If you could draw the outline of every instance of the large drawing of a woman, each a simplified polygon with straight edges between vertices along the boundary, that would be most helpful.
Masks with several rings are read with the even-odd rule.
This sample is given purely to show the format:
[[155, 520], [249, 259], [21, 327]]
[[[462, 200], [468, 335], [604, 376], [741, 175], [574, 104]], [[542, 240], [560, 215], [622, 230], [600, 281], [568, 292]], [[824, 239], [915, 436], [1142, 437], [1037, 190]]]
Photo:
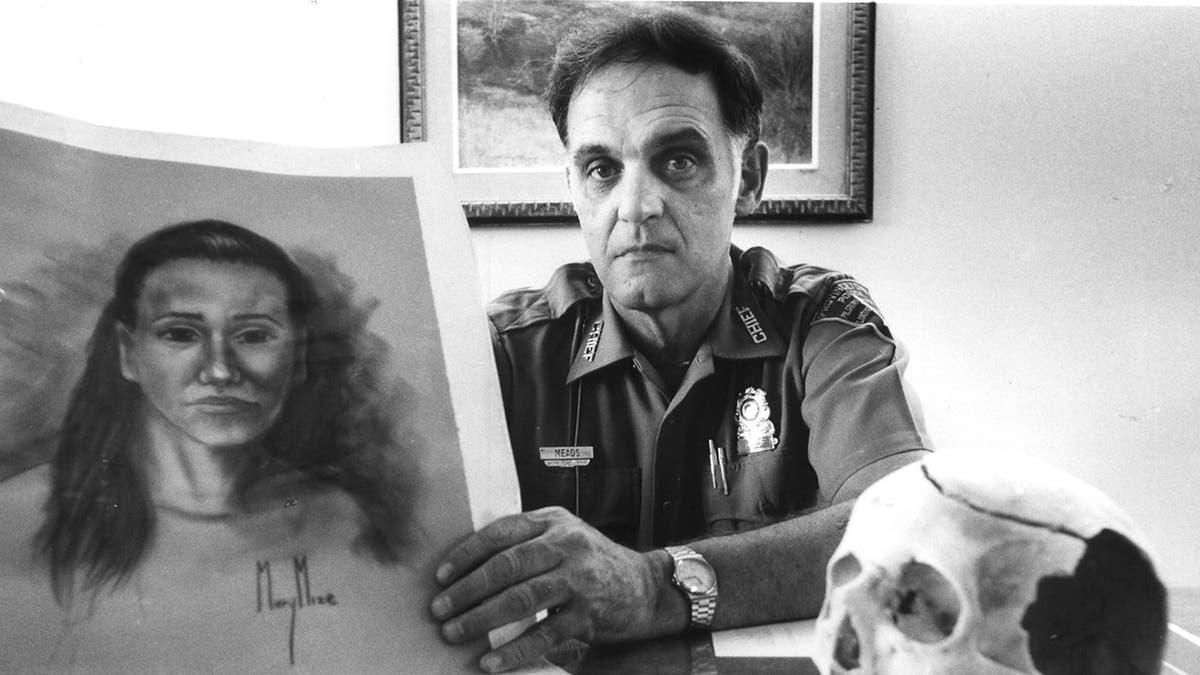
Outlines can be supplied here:
[[[62, 598], [77, 586], [90, 591], [125, 580], [151, 542], [157, 513], [166, 510], [189, 517], [220, 518], [275, 508], [282, 498], [293, 504], [323, 497], [329, 486], [348, 487], [368, 513], [379, 512], [390, 490], [366, 484], [381, 477], [352, 460], [371, 456], [361, 429], [352, 430], [356, 446], [349, 446], [347, 423], [355, 384], [347, 367], [357, 366], [347, 344], [319, 331], [322, 308], [312, 283], [280, 247], [247, 229], [211, 219], [160, 229], [133, 245], [118, 268], [113, 298], [104, 309], [93, 335], [85, 370], [71, 398], [52, 470], [53, 488], [40, 538], [56, 593]], [[366, 524], [378, 553], [394, 556], [386, 523]], [[371, 375], [360, 369], [353, 374], [361, 381]], [[353, 424], [378, 422], [360, 417]]]
[[[67, 619], [67, 634], [81, 636], [68, 661], [81, 658], [90, 668], [107, 659], [114, 632], [135, 640], [152, 666], [178, 664], [177, 656], [150, 653], [192, 630], [210, 633], [227, 608], [256, 610], [230, 614], [232, 620], [263, 621], [275, 609], [290, 613], [288, 642], [277, 639], [280, 662], [295, 663], [297, 610], [309, 606], [345, 615], [348, 598], [372, 591], [346, 585], [376, 578], [376, 591], [395, 580], [383, 570], [403, 554], [407, 494], [394, 460], [397, 452], [391, 399], [373, 374], [386, 349], [362, 329], [369, 311], [322, 292], [281, 247], [246, 228], [214, 219], [163, 227], [132, 244], [117, 267], [111, 300], [104, 305], [88, 344], [86, 364], [70, 398], [52, 461], [0, 484], [0, 501], [21, 504], [32, 494], [44, 494], [44, 516], [33, 538], [34, 560]], [[261, 664], [261, 657], [247, 654], [239, 665]], [[337, 296], [337, 284], [324, 283], [323, 292]]]
[[434, 572], [446, 550], [482, 524], [519, 509], [519, 498], [465, 220], [431, 148], [420, 144], [355, 149], [317, 149], [106, 128], [0, 103], [0, 487], [0, 672], [394, 672], [455, 673], [473, 667], [485, 644], [447, 645], [427, 607], [438, 589]]

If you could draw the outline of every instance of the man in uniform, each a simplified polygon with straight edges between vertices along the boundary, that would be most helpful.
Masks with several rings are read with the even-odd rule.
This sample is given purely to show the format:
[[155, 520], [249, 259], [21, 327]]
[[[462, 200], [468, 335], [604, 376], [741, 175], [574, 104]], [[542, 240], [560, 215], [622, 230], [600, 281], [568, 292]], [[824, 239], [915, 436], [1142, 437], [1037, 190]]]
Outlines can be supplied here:
[[451, 550], [436, 576], [444, 587], [430, 605], [446, 640], [460, 642], [544, 609], [550, 615], [512, 642], [485, 655], [479, 665], [490, 672], [515, 667], [570, 639], [612, 643], [699, 628], [719, 628], [815, 616], [823, 597], [825, 566], [841, 536], [854, 497], [877, 478], [915, 459], [929, 447], [917, 403], [902, 378], [905, 359], [864, 287], [846, 275], [810, 266], [781, 267], [765, 249], [740, 250], [730, 244], [733, 219], [757, 208], [767, 169], [767, 149], [758, 141], [762, 95], [751, 65], [737, 50], [701, 22], [667, 12], [623, 20], [570, 37], [559, 47], [548, 93], [551, 112], [568, 155], [567, 179], [592, 262], [561, 266], [544, 289], [507, 292], [488, 307], [525, 514], [498, 519]]

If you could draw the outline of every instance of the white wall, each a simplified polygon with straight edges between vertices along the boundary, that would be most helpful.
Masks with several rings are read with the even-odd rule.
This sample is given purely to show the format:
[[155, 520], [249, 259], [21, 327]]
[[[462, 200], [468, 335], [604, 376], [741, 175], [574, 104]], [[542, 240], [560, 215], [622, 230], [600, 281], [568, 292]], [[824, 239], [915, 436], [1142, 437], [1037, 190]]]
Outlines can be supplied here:
[[[1013, 449], [1031, 452], [1086, 479], [1119, 501], [1141, 523], [1159, 552], [1165, 575], [1173, 585], [1200, 585], [1200, 42], [1200, 7], [1029, 7], [980, 8], [885, 4], [877, 8], [875, 216], [872, 224], [740, 228], [735, 242], [766, 245], [788, 262], [812, 262], [849, 271], [864, 280], [914, 358], [909, 373], [921, 394], [932, 435], [941, 450]], [[482, 279], [490, 295], [512, 286], [543, 284], [555, 261], [586, 257], [577, 233], [567, 230], [474, 230]]]
[[[1123, 503], [1155, 542], [1170, 584], [1200, 586], [1200, 359], [1193, 334], [1200, 329], [1200, 19], [1200, 7], [948, 7], [886, 4], [878, 7], [875, 220], [869, 224], [744, 227], [734, 232], [737, 244], [766, 244], [787, 262], [812, 262], [853, 272], [871, 288], [893, 329], [914, 354], [910, 375], [921, 392], [930, 428], [942, 450], [1015, 449], [1032, 452], [1087, 479]], [[330, 3], [295, 0], [179, 2], [169, 14], [152, 0], [92, 3], [81, 0], [11, 0], [0, 12], [0, 98], [113, 125], [311, 145], [392, 143], [397, 137], [395, 3]], [[586, 256], [577, 232], [567, 228], [477, 229], [472, 234], [486, 297], [513, 286], [543, 284], [556, 263]]]
[[4, 0], [0, 5], [0, 100], [109, 126], [320, 147], [380, 145], [399, 141], [399, 94], [396, 2], [319, 2], [315, 0], [119, 0]]

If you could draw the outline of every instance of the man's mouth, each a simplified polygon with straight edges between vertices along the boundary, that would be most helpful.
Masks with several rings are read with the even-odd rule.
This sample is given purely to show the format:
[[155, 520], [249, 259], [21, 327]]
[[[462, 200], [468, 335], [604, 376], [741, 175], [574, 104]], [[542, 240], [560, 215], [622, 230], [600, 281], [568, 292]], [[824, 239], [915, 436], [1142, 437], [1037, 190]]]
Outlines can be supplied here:
[[654, 257], [671, 253], [671, 249], [665, 246], [656, 244], [643, 244], [641, 245], [629, 247], [620, 251], [616, 258], [625, 258], [623, 257], [639, 258]]

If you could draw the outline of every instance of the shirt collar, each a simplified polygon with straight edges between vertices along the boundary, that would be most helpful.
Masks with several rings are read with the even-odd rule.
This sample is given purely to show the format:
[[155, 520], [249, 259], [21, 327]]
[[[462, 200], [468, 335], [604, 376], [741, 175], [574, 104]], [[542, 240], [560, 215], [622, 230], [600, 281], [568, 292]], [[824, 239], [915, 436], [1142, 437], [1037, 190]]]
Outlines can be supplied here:
[[[708, 331], [708, 344], [713, 356], [733, 360], [747, 360], [783, 356], [787, 350], [784, 342], [762, 308], [743, 275], [735, 269], [723, 300], [722, 305]], [[602, 368], [634, 356], [635, 350], [624, 329], [623, 324], [612, 305], [608, 293], [603, 293], [599, 316], [595, 316], [595, 303], [589, 303], [592, 312], [581, 327], [582, 335], [567, 376], [568, 383]]]
[[604, 292], [600, 305], [600, 313], [596, 315], [596, 302], [588, 303], [591, 311], [581, 327], [582, 335], [567, 376], [568, 383], [599, 369], [634, 356], [634, 348], [627, 336], [622, 323], [612, 305], [608, 294]]
[[709, 342], [714, 356], [722, 359], [745, 360], [784, 356], [786, 352], [786, 346], [741, 272], [735, 269], [722, 305], [709, 329]]

